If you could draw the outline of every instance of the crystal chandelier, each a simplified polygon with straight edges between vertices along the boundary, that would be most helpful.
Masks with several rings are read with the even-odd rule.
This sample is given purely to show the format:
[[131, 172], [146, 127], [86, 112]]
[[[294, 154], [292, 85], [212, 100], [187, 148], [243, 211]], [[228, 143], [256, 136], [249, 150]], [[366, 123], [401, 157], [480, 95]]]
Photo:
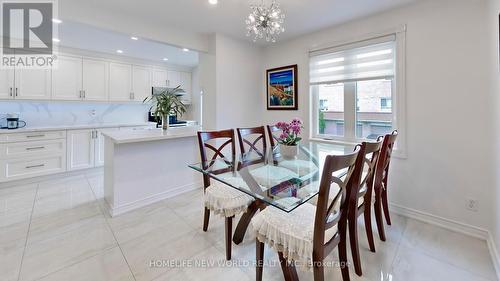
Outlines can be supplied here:
[[262, 0], [261, 5], [251, 5], [252, 11], [246, 20], [247, 30], [247, 36], [253, 36], [254, 43], [257, 39], [261, 39], [265, 37], [266, 41], [276, 42], [276, 36], [285, 31], [284, 30], [283, 24], [285, 16], [280, 9], [278, 3], [274, 0], [272, 2], [270, 6], [266, 7], [264, 4], [264, 0]]

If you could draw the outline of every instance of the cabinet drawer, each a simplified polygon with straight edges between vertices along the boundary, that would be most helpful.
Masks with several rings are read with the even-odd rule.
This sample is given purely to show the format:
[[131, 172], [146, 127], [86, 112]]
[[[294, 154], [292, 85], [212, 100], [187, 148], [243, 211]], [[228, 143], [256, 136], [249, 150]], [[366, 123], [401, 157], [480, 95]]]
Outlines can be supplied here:
[[26, 178], [61, 172], [65, 171], [65, 159], [64, 155], [57, 155], [55, 156], [51, 156], [35, 158], [26, 158], [20, 159], [2, 160], [0, 161], [1, 165], [1, 179], [4, 181]]
[[22, 142], [8, 143], [0, 144], [0, 159], [8, 159], [21, 157], [38, 156], [50, 154], [51, 155], [64, 154], [66, 150], [66, 139], [56, 139], [54, 140], [34, 141], [26, 142]]
[[16, 133], [6, 134], [0, 134], [0, 143], [16, 142], [23, 141], [34, 141], [43, 140], [62, 139], [66, 138], [66, 131], [43, 131], [39, 132]]

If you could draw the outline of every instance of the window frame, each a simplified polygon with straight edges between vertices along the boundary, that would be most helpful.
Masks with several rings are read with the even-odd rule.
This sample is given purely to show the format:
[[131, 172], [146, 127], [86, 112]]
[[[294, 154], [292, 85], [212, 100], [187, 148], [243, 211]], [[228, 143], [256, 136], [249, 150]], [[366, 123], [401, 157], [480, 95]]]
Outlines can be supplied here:
[[[328, 48], [335, 48], [335, 46], [342, 46], [370, 40], [377, 38], [391, 35], [395, 35], [395, 72], [392, 78], [392, 91], [391, 95], [392, 117], [392, 127], [398, 130], [398, 138], [393, 152], [393, 156], [404, 159], [407, 158], [406, 145], [406, 24], [393, 30], [365, 36], [355, 39], [326, 46]], [[309, 86], [310, 92], [310, 139], [315, 141], [339, 143], [344, 144], [355, 144], [364, 141], [368, 139], [356, 138], [356, 131], [357, 118], [356, 109], [356, 81], [352, 82], [344, 82], [344, 136], [327, 135], [319, 133], [319, 96], [318, 87]], [[375, 80], [383, 77], [378, 77], [373, 79]], [[345, 110], [351, 108], [354, 110]]]

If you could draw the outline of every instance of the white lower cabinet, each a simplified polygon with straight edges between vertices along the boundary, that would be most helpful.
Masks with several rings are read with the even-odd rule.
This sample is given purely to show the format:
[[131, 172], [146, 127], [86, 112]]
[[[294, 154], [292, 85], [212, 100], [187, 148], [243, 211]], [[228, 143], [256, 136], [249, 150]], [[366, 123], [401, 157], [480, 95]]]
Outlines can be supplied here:
[[66, 131], [52, 131], [50, 132], [43, 132], [2, 134], [0, 138], [0, 182], [45, 175], [62, 172], [66, 171]]
[[94, 138], [95, 130], [91, 129], [85, 129], [81, 130], [71, 130], [67, 131], [67, 170], [69, 171], [90, 168], [94, 167], [95, 156], [94, 152], [95, 148], [95, 140]]
[[95, 132], [97, 137], [95, 141], [96, 141], [95, 152], [95, 166], [100, 166], [104, 165], [104, 137], [101, 132], [117, 131], [120, 129], [118, 128], [107, 128], [105, 129], [99, 129]]

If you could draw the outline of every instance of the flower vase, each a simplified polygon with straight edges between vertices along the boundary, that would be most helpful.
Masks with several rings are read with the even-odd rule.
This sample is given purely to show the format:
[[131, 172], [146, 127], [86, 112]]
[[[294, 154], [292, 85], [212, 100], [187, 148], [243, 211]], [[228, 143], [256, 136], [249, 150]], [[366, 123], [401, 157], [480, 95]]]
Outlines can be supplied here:
[[169, 115], [165, 115], [163, 116], [162, 117], [162, 129], [166, 131], [167, 130], [169, 129]]
[[299, 146], [297, 145], [288, 145], [280, 144], [280, 152], [282, 156], [286, 159], [293, 159], [297, 157], [299, 153]]

